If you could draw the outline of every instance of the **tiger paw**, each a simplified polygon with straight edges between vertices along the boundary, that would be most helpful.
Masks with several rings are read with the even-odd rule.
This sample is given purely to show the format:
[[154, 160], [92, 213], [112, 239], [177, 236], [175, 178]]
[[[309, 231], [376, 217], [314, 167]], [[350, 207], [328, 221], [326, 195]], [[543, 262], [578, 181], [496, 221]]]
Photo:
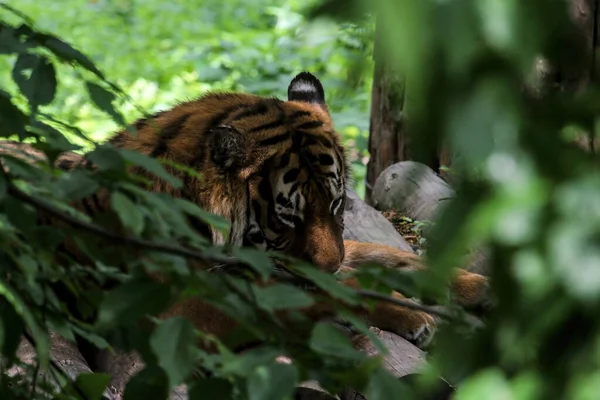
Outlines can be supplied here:
[[399, 335], [421, 349], [428, 347], [432, 340], [436, 331], [437, 324], [435, 319], [430, 315], [424, 312], [409, 310], [398, 307], [399, 315], [397, 315], [389, 330]]

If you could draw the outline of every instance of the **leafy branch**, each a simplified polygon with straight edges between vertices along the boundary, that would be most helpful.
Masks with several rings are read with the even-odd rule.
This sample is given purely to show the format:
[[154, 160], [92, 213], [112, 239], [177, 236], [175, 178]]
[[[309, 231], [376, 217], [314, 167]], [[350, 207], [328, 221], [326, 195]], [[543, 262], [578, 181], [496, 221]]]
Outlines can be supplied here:
[[[216, 257], [197, 251], [177, 246], [154, 242], [132, 237], [123, 236], [109, 231], [95, 224], [84, 222], [67, 214], [51, 204], [43, 200], [24, 192], [13, 185], [8, 184], [8, 194], [68, 224], [73, 227], [93, 233], [111, 241], [122, 245], [126, 245], [136, 248], [154, 251], [201, 260], [208, 264], [219, 263], [223, 265], [238, 266], [239, 262], [221, 257]], [[457, 316], [438, 307], [422, 305], [411, 301], [399, 299], [374, 291], [359, 289], [352, 289], [361, 297], [379, 300], [410, 309], [425, 312], [452, 321], [466, 324], [474, 327], [482, 325], [472, 317]], [[300, 283], [298, 275], [276, 271], [277, 276], [280, 280], [302, 285], [313, 284], [304, 278], [304, 282]]]

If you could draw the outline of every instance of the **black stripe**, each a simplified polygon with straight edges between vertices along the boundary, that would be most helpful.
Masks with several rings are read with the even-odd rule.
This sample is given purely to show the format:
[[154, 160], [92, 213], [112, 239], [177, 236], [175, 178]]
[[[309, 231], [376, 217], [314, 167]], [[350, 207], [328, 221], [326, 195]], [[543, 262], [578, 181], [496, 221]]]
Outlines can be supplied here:
[[96, 209], [97, 210], [101, 210], [102, 208], [98, 197], [97, 194], [92, 194], [90, 197], [91, 202]]
[[272, 203], [273, 202], [271, 185], [270, 184], [268, 180], [269, 179], [262, 178], [258, 186], [258, 191], [261, 198], [270, 203]]
[[209, 225], [203, 222], [197, 218], [190, 215], [189, 220], [190, 222], [195, 231], [200, 235], [206, 238], [211, 241], [212, 240], [211, 229]]
[[296, 153], [300, 152], [302, 145], [303, 135], [297, 132], [295, 132], [292, 136], [292, 151]]
[[84, 162], [83, 168], [88, 169], [92, 169], [92, 161], [88, 159], [86, 159], [85, 164]]
[[90, 216], [93, 216], [95, 212], [89, 203], [88, 199], [86, 198], [85, 198], [81, 200], [81, 204], [84, 209], [86, 214]]
[[319, 157], [319, 163], [322, 165], [326, 166], [330, 166], [334, 164], [334, 159], [328, 154], [319, 154], [318, 159]]
[[148, 123], [150, 121], [158, 118], [167, 112], [163, 110], [164, 111], [159, 111], [152, 114], [146, 117], [138, 119], [134, 124], [134, 126], [138, 131], [145, 127]]
[[288, 116], [288, 120], [290, 123], [295, 121], [297, 119], [304, 116], [310, 116], [313, 114], [309, 111], [299, 110], [301, 111], [297, 111], [292, 114]]
[[266, 130], [277, 128], [284, 125], [284, 119], [280, 118], [275, 121], [255, 127], [250, 129], [249, 132], [252, 133], [261, 131]]
[[239, 121], [245, 118], [266, 114], [269, 110], [265, 102], [262, 101], [257, 104], [246, 109], [241, 112], [233, 117], [233, 121]]
[[257, 200], [252, 200], [252, 207], [254, 211], [255, 217], [256, 222], [260, 225], [262, 221], [261, 220], [262, 214], [262, 210], [260, 204]]
[[292, 169], [291, 169], [284, 174], [283, 180], [284, 184], [286, 184], [294, 181], [298, 178], [300, 171], [300, 169], [296, 168]]
[[318, 120], [313, 120], [315, 121], [310, 121], [303, 123], [295, 128], [295, 129], [300, 130], [308, 129], [312, 129], [320, 127], [321, 127], [325, 124], [323, 122]]
[[57, 165], [58, 168], [64, 170], [70, 170], [73, 166], [73, 161], [69, 159], [62, 159], [64, 160], [60, 160]]
[[321, 135], [316, 135], [312, 133], [308, 132], [300, 132], [305, 135], [305, 145], [308, 146], [317, 144], [321, 144], [325, 147], [329, 149], [333, 148], [333, 143], [327, 138]]
[[221, 112], [213, 116], [209, 121], [207, 125], [207, 129], [210, 130], [220, 125], [237, 110], [249, 108], [251, 105], [243, 103], [244, 104], [238, 104], [227, 108]]
[[290, 136], [289, 132], [284, 132], [284, 133], [267, 138], [260, 141], [258, 143], [259, 146], [269, 146], [277, 144], [288, 139]]
[[[126, 138], [125, 139], [125, 135], [122, 131], [114, 136], [108, 141], [110, 145], [111, 145], [118, 148], [123, 146]], [[138, 127], [136, 122], [135, 128], [139, 131], [142, 127]]]
[[285, 198], [286, 197], [282, 194], [284, 193], [278, 193], [276, 200], [277, 204], [281, 205], [283, 207], [287, 207], [285, 206], [289, 203], [289, 199]]
[[284, 168], [285, 167], [289, 164], [291, 156], [289, 152], [286, 152], [281, 156], [278, 167], [280, 168]]
[[327, 148], [331, 148], [330, 149], [334, 147], [333, 143], [328, 138], [321, 136], [318, 139], [322, 145], [323, 145]]
[[319, 157], [318, 156], [314, 154], [309, 152], [305, 152], [304, 155], [305, 158], [312, 164], [316, 163], [319, 161]]
[[348, 170], [347, 161], [345, 157], [345, 153], [341, 147], [335, 145], [334, 150], [337, 160], [339, 168], [344, 169], [345, 169], [345, 177], [347, 180], [348, 176]]
[[188, 114], [184, 114], [160, 129], [159, 139], [157, 144], [150, 154], [151, 157], [158, 157], [163, 155], [167, 152], [169, 143], [181, 132], [186, 121], [189, 119], [190, 115]]
[[288, 196], [291, 197], [292, 197], [293, 193], [295, 193], [298, 189], [299, 186], [297, 182], [293, 184], [288, 193]]

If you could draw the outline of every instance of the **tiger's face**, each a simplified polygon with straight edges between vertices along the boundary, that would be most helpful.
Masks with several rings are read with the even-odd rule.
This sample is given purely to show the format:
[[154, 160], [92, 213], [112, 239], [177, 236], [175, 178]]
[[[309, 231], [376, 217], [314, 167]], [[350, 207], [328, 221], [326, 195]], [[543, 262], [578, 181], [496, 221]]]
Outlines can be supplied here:
[[215, 147], [221, 157], [221, 165], [227, 164], [246, 185], [246, 216], [243, 235], [243, 244], [276, 251], [308, 261], [321, 270], [332, 272], [338, 271], [344, 257], [343, 232], [343, 216], [346, 194], [347, 166], [345, 155], [338, 136], [332, 125], [321, 84], [315, 77], [307, 73], [300, 73], [289, 85], [287, 102], [274, 99], [263, 99], [249, 107], [232, 114], [222, 121], [221, 127], [224, 131], [215, 136]]
[[343, 238], [343, 216], [346, 193], [344, 165], [340, 159], [330, 155], [330, 149], [318, 143], [308, 147], [305, 143], [300, 152], [287, 152], [277, 156], [268, 162], [260, 172], [249, 180], [248, 191], [248, 227], [245, 237], [245, 242], [267, 250], [274, 250], [306, 260], [323, 270], [334, 272], [339, 268], [344, 256]]

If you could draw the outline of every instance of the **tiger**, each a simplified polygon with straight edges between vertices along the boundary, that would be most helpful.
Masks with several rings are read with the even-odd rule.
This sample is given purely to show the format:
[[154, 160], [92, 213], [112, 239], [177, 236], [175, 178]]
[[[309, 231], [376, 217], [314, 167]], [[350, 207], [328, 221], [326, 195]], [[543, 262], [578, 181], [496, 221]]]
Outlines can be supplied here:
[[[153, 182], [151, 190], [190, 200], [208, 212], [222, 216], [231, 223], [228, 234], [195, 220], [193, 228], [211, 240], [214, 245], [250, 247], [282, 253], [307, 262], [320, 270], [339, 277], [365, 264], [376, 263], [389, 268], [411, 271], [426, 269], [423, 259], [413, 253], [383, 245], [344, 240], [344, 215], [350, 170], [348, 158], [340, 136], [334, 127], [321, 81], [309, 72], [301, 72], [291, 79], [287, 91], [287, 101], [244, 93], [210, 92], [196, 99], [180, 103], [169, 109], [138, 120], [134, 123], [136, 134], [124, 128], [107, 140], [111, 146], [138, 152], [156, 159], [178, 163], [201, 173], [201, 178], [175, 169], [168, 170], [183, 182], [183, 188], [175, 189], [164, 181], [136, 166], [133, 172]], [[395, 333], [421, 348], [427, 348], [437, 328], [436, 318], [426, 312], [378, 299], [372, 309], [358, 307], [355, 311], [372, 326]], [[198, 298], [188, 298], [174, 305], [160, 317], [182, 316], [190, 320], [196, 329], [223, 338], [237, 326], [234, 320]], [[489, 283], [487, 277], [458, 269], [450, 286], [453, 302], [467, 308], [475, 308], [489, 303]], [[80, 166], [84, 163], [71, 153], [57, 157], [57, 167], [67, 170]], [[312, 318], [320, 318], [333, 312], [327, 304], [315, 304], [302, 310]], [[362, 288], [357, 279], [350, 277], [339, 280], [343, 284], [356, 289]], [[94, 202], [100, 209], [109, 207], [107, 196], [98, 196]], [[395, 291], [392, 296], [398, 300], [413, 301]]]

